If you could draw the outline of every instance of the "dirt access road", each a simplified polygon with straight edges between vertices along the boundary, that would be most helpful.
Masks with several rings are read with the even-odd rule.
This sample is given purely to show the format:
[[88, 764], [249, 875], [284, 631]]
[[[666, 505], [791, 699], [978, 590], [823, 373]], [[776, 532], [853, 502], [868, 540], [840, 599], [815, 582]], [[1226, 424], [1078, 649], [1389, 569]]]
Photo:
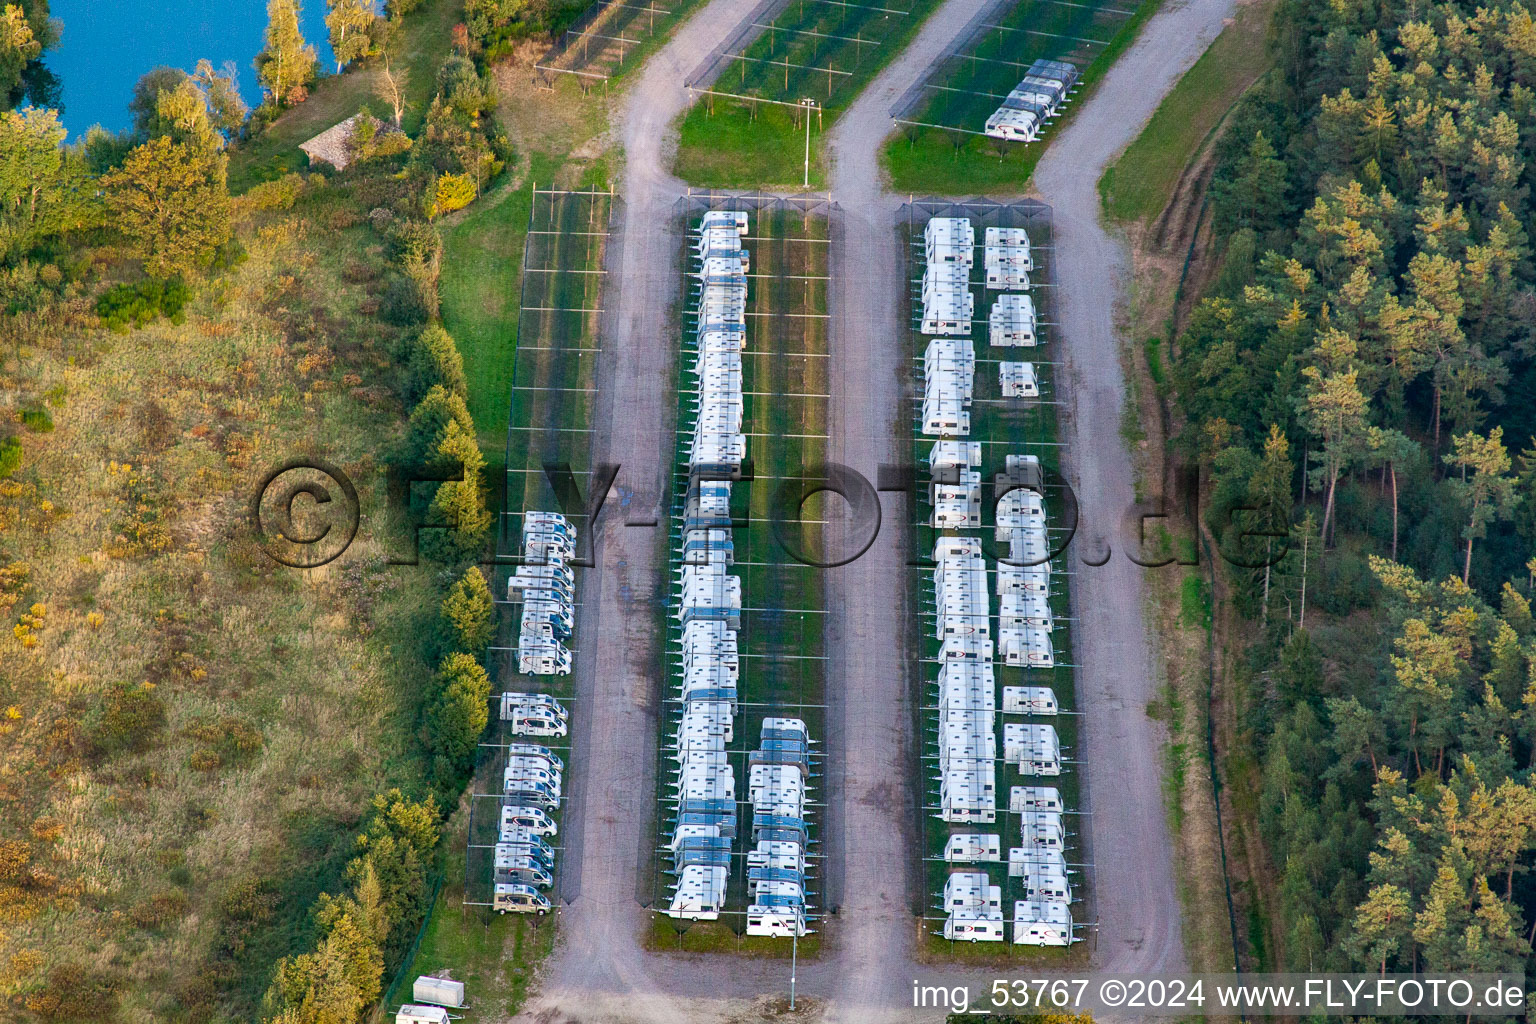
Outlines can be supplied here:
[[[655, 727], [662, 660], [655, 615], [666, 529], [625, 526], [626, 519], [658, 515], [670, 462], [675, 351], [668, 311], [678, 294], [672, 212], [686, 186], [670, 176], [673, 122], [689, 101], [683, 79], [752, 12], [758, 0], [712, 0], [649, 62], [622, 102], [614, 124], [625, 150], [623, 231], [610, 257], [595, 458], [623, 466], [600, 533], [596, 599], [586, 598], [579, 634], [598, 646], [581, 677], [567, 832], [567, 880], [560, 941], [520, 1019], [543, 1022], [751, 1021], [771, 1017], [788, 986], [787, 962], [655, 954], [640, 947], [649, 916], [638, 901], [645, 851], [653, 842]], [[1056, 352], [1072, 403], [1066, 428], [1070, 475], [1085, 510], [1078, 551], [1116, 550], [1101, 568], [1074, 565], [1077, 646], [1100, 937], [1095, 966], [1116, 971], [1171, 970], [1183, 966], [1179, 907], [1160, 786], [1162, 732], [1144, 713], [1157, 688], [1142, 613], [1141, 572], [1123, 556], [1118, 523], [1133, 498], [1132, 463], [1119, 434], [1123, 391], [1113, 317], [1128, 280], [1124, 250], [1099, 224], [1095, 184], [1108, 160], [1134, 137], [1169, 88], [1219, 31], [1233, 0], [1170, 0], [1056, 140], [1035, 174], [1039, 195], [1054, 206], [1061, 319]], [[902, 560], [899, 532], [887, 529], [865, 558], [829, 575], [829, 690], [839, 697], [829, 716], [829, 841], [833, 900], [841, 906], [822, 957], [798, 968], [804, 1019], [851, 1022], [942, 1019], [942, 1012], [911, 1010], [911, 981], [981, 983], [998, 971], [916, 963], [912, 899], [911, 683], [903, 651]], [[890, 126], [890, 106], [959, 40], [992, 0], [949, 0], [838, 122], [829, 139], [841, 229], [834, 251], [832, 457], [873, 477], [878, 463], [895, 460], [902, 429], [905, 331], [896, 314], [905, 276], [893, 229], [900, 199], [884, 192], [875, 161]]]

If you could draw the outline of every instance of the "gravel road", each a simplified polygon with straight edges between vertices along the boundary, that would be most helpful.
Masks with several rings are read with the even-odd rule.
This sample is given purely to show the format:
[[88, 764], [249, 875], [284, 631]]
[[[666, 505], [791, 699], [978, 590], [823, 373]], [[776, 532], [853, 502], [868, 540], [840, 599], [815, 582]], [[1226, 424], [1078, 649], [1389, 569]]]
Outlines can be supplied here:
[[[1124, 396], [1116, 318], [1128, 296], [1129, 263], [1124, 244], [1101, 226], [1097, 183], [1105, 167], [1140, 131], [1165, 94], [1214, 39], [1234, 7], [1233, 0], [1191, 0], [1163, 8], [1051, 146], [1035, 170], [1033, 188], [1053, 209], [1057, 336], [1053, 357], [1064, 362], [1064, 390], [1071, 399], [1065, 430], [1068, 478], [1078, 492], [1083, 516], [1073, 568], [1074, 650], [1083, 723], [1080, 756], [1087, 759], [1087, 803], [1096, 917], [1100, 927], [1095, 962], [1101, 970], [1127, 972], [1176, 971], [1184, 968], [1180, 905], [1161, 780], [1166, 734], [1145, 712], [1162, 687], [1144, 622], [1144, 572], [1127, 557], [1122, 521], [1135, 504], [1133, 461], [1120, 436]], [[1099, 561], [1107, 547], [1114, 552], [1099, 568], [1083, 564], [1083, 558]]]
[[[675, 350], [667, 313], [678, 292], [672, 213], [686, 186], [671, 177], [672, 123], [688, 102], [683, 78], [751, 13], [758, 0], [714, 0], [685, 24], [632, 85], [614, 119], [625, 153], [623, 230], [610, 246], [595, 458], [623, 467], [600, 529], [596, 599], [585, 600], [579, 630], [598, 653], [583, 659], [566, 833], [566, 881], [559, 942], [519, 1020], [546, 1022], [690, 1022], [762, 1020], [787, 987], [787, 962], [648, 954], [639, 944], [649, 916], [639, 903], [644, 852], [653, 844], [655, 736], [664, 662], [654, 616], [667, 531], [626, 525], [624, 520], [658, 515], [670, 462]], [[1095, 966], [1116, 971], [1172, 970], [1183, 966], [1180, 913], [1160, 784], [1162, 732], [1144, 713], [1157, 688], [1143, 617], [1142, 571], [1122, 556], [1118, 522], [1133, 499], [1132, 463], [1119, 435], [1123, 392], [1114, 317], [1128, 281], [1124, 248], [1099, 225], [1095, 184], [1107, 162], [1134, 137], [1168, 88], [1219, 32], [1234, 0], [1171, 0], [1046, 152], [1034, 185], [1055, 211], [1059, 359], [1073, 403], [1066, 427], [1069, 473], [1084, 508], [1078, 551], [1117, 550], [1102, 568], [1073, 565], [1077, 650], [1100, 934]], [[909, 907], [922, 899], [911, 858], [917, 799], [911, 788], [913, 682], [902, 638], [904, 573], [897, 506], [886, 502], [886, 529], [865, 557], [829, 575], [829, 849], [828, 896], [840, 908], [822, 957], [799, 966], [799, 990], [814, 1021], [942, 1020], [910, 1010], [911, 981], [979, 982], [997, 972], [914, 963], [917, 928]], [[877, 466], [898, 456], [906, 343], [897, 305], [906, 280], [893, 228], [900, 199], [883, 191], [875, 155], [891, 127], [890, 108], [995, 0], [949, 0], [841, 118], [829, 136], [833, 196], [841, 211], [833, 252], [831, 457], [874, 478]]]

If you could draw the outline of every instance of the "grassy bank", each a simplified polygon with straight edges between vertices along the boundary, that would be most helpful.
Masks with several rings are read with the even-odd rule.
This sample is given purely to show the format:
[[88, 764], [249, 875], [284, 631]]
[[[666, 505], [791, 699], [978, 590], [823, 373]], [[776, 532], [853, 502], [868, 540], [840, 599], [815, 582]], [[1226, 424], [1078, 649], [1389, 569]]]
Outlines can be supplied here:
[[1112, 218], [1129, 221], [1155, 217], [1166, 207], [1182, 175], [1239, 97], [1269, 65], [1265, 35], [1273, 0], [1258, 0], [1239, 7], [1233, 20], [1166, 97], [1143, 131], [1098, 182], [1105, 210]]

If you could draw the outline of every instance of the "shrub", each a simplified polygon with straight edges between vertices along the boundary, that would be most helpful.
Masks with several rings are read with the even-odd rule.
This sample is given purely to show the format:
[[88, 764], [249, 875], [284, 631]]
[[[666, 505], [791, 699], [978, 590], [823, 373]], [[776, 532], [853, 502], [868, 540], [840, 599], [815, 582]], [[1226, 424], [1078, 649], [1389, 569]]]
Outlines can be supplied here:
[[50, 432], [55, 428], [51, 416], [45, 408], [40, 407], [22, 410], [21, 419], [24, 426], [35, 432], [42, 433]]
[[439, 216], [465, 207], [477, 197], [474, 183], [466, 174], [444, 174], [439, 177], [435, 187], [430, 211], [432, 216]]
[[135, 906], [128, 915], [135, 925], [144, 929], [156, 929], [177, 920], [186, 915], [188, 908], [188, 898], [182, 891], [172, 889], [160, 892]]
[[303, 176], [296, 172], [290, 172], [277, 179], [260, 183], [249, 189], [242, 198], [244, 204], [252, 211], [265, 211], [286, 210], [292, 207], [303, 190], [305, 182]]
[[164, 704], [153, 685], [147, 682], [139, 685], [120, 683], [113, 686], [103, 699], [92, 737], [97, 745], [109, 751], [141, 750], [147, 747], [155, 734], [163, 726], [165, 719]]
[[26, 997], [25, 1007], [42, 1020], [74, 1022], [78, 1023], [113, 1020], [117, 1011], [117, 982], [108, 974], [74, 964], [61, 964], [50, 971], [46, 984]]
[[183, 323], [183, 309], [190, 296], [190, 291], [178, 277], [167, 281], [148, 279], [135, 283], [123, 283], [110, 288], [97, 299], [97, 313], [107, 327], [120, 333], [127, 333], [130, 326], [142, 327], [164, 314], [174, 323]]
[[0, 438], [0, 479], [5, 479], [9, 477], [20, 467], [22, 455], [22, 447], [20, 441], [14, 437]]

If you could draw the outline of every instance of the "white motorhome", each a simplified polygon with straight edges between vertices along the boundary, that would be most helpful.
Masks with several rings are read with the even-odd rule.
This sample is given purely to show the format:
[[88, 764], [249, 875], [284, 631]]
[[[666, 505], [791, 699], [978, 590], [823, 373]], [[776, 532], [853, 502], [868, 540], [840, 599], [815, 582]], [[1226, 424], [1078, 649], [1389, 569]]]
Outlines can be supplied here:
[[531, 913], [541, 916], [548, 912], [551, 908], [550, 900], [531, 885], [512, 883], [499, 883], [494, 886], [492, 908], [499, 913]]
[[522, 829], [540, 836], [555, 836], [558, 831], [557, 823], [542, 809], [525, 805], [508, 805], [501, 808], [500, 826], [502, 831], [509, 829]]
[[803, 907], [770, 905], [755, 903], [748, 906], [746, 934], [755, 936], [782, 937], [804, 936], [807, 932]]

